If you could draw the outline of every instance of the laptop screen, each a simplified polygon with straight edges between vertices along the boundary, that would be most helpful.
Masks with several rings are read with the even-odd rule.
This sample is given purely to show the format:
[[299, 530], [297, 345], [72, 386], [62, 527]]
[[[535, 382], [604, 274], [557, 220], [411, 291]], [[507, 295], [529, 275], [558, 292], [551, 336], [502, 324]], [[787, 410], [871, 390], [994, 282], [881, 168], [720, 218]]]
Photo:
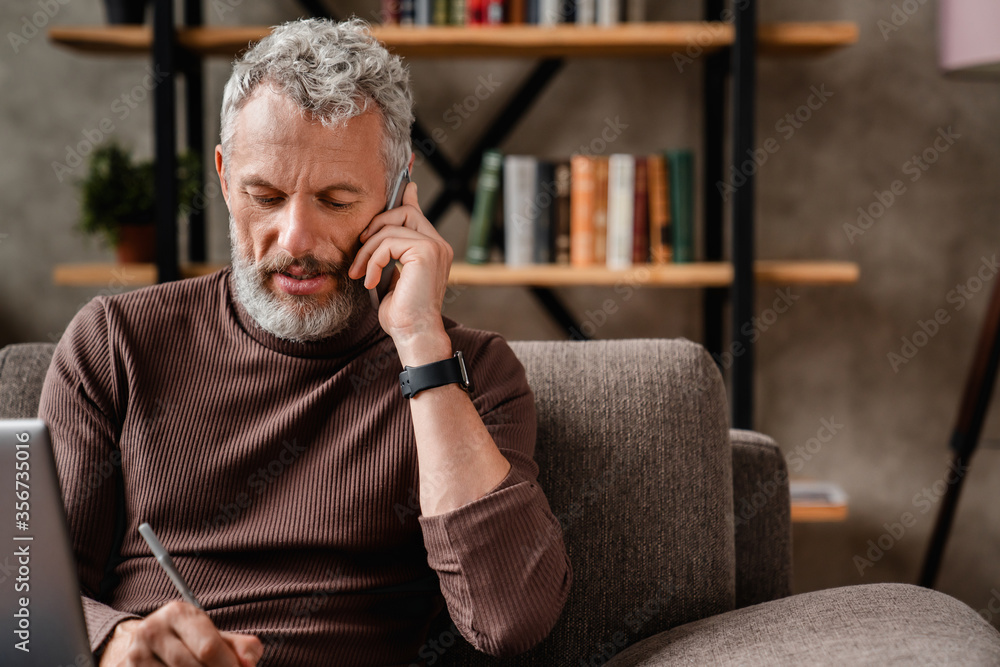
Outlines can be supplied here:
[[78, 580], [47, 427], [41, 420], [0, 420], [0, 616], [0, 663], [6, 667], [25, 665], [41, 667], [92, 667], [93, 663], [84, 623]]

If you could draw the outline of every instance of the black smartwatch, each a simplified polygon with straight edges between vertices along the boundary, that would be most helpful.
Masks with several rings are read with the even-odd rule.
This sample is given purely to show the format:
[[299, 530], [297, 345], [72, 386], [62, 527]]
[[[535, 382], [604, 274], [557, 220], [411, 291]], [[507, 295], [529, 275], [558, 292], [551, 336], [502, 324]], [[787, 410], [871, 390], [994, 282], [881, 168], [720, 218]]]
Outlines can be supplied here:
[[457, 351], [452, 358], [415, 367], [404, 366], [404, 370], [399, 376], [401, 390], [404, 398], [411, 398], [421, 391], [457, 382], [466, 392], [470, 391], [471, 385], [461, 351]]

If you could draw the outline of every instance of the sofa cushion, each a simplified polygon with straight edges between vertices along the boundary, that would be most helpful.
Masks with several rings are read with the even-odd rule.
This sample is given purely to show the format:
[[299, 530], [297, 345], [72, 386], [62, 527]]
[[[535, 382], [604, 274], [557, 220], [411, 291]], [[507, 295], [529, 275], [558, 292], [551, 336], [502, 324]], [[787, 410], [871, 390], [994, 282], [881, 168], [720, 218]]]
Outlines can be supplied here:
[[45, 375], [51, 360], [55, 345], [50, 343], [26, 343], [6, 346], [0, 352], [0, 419], [37, 418], [40, 395]]
[[514, 342], [510, 345], [523, 364], [535, 396], [538, 416], [536, 459], [541, 469], [539, 480], [562, 526], [575, 580], [562, 616], [549, 638], [523, 658], [523, 664], [572, 665], [622, 630], [632, 642], [685, 622], [734, 609], [735, 572], [732, 523], [732, 461], [724, 383], [713, 361], [702, 347], [686, 340], [652, 340]]
[[906, 584], [873, 584], [844, 587], [807, 593], [759, 604], [680, 626], [630, 647], [606, 664], [615, 667], [657, 667], [669, 665], [763, 665], [775, 666], [826, 665], [1000, 665], [1000, 634], [967, 605], [942, 593]]

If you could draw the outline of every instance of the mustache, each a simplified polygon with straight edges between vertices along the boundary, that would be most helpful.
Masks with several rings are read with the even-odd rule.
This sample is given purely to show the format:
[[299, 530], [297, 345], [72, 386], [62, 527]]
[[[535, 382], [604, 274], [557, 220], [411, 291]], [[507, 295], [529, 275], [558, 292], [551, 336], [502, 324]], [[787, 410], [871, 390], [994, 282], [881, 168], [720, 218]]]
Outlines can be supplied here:
[[330, 260], [320, 260], [310, 253], [297, 258], [284, 250], [271, 257], [262, 260], [256, 265], [257, 273], [262, 274], [282, 273], [293, 267], [298, 268], [303, 272], [308, 274], [321, 273], [345, 277], [350, 264], [343, 262], [338, 262]]

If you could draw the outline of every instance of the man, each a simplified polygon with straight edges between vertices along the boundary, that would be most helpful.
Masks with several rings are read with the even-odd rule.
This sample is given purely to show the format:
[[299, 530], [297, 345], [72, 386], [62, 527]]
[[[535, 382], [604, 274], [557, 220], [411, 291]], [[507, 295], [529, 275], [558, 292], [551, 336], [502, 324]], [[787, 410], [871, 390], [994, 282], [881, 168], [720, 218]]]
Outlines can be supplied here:
[[[310, 20], [282, 25], [236, 63], [225, 91], [216, 166], [230, 214], [233, 267], [212, 275], [91, 301], [74, 319], [57, 348], [43, 391], [39, 415], [50, 425], [80, 576], [88, 631], [101, 665], [402, 665], [418, 660], [430, 623], [446, 605], [459, 631], [479, 650], [498, 655], [523, 652], [546, 636], [562, 609], [571, 581], [560, 529], [535, 478], [533, 400], [521, 366], [501, 337], [462, 327], [440, 315], [453, 251], [421, 214], [415, 183], [407, 186], [400, 206], [384, 212], [392, 184], [413, 159], [409, 144], [412, 102], [405, 67], [370, 37], [363, 23]], [[206, 611], [184, 604], [136, 531], [141, 522], [150, 522]], [[427, 382], [410, 370], [415, 396], [404, 398], [398, 376], [405, 366], [455, 371], [462, 351], [472, 387], [448, 379]], [[393, 259], [401, 263], [392, 288], [375, 311], [366, 294]]]

